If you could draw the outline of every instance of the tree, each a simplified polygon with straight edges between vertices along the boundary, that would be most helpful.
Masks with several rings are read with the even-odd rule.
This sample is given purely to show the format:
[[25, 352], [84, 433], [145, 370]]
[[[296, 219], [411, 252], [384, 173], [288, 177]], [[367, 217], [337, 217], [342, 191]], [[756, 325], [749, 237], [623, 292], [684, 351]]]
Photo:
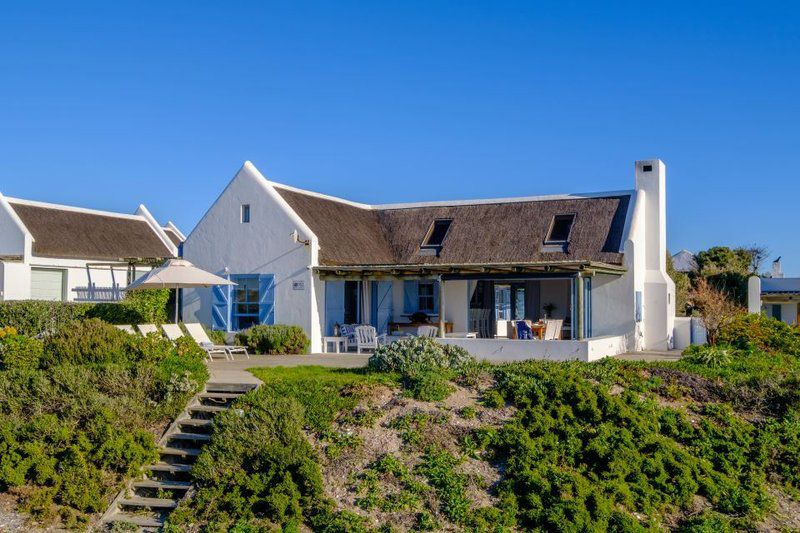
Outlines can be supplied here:
[[707, 340], [709, 345], [716, 345], [718, 340], [721, 329], [728, 325], [739, 315], [745, 311], [730, 298], [728, 294], [716, 287], [704, 277], [700, 276], [694, 280], [692, 289], [689, 293], [689, 300], [698, 313], [707, 333]]

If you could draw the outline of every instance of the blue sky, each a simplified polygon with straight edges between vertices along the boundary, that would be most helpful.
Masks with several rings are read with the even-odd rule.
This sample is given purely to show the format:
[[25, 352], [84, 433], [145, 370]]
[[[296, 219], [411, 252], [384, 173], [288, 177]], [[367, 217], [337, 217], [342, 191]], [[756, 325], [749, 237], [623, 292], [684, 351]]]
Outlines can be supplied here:
[[800, 275], [800, 246], [796, 237], [800, 146], [800, 2], [467, 2], [26, 2], [4, 3], [0, 31], [0, 191], [6, 195], [130, 212], [144, 202], [160, 220], [173, 219], [187, 234], [244, 160], [252, 160], [269, 179], [371, 203], [631, 189], [634, 159], [661, 157], [668, 165], [668, 241], [672, 250], [759, 243], [783, 258], [786, 272]]

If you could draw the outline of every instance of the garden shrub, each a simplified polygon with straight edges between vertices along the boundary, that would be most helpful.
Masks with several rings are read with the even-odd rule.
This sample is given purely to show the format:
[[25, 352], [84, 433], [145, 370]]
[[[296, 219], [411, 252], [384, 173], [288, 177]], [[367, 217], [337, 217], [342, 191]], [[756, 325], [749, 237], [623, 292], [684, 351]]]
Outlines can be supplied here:
[[121, 363], [127, 359], [129, 343], [132, 336], [97, 318], [74, 321], [63, 326], [55, 333], [47, 337], [45, 344], [45, 351], [44, 362], [46, 366], [61, 363], [83, 364], [88, 363]]
[[440, 371], [430, 370], [425, 370], [405, 375], [403, 381], [403, 385], [409, 395], [414, 398], [421, 401], [444, 401], [455, 389], [449, 382], [448, 377]]
[[789, 325], [777, 319], [760, 314], [747, 313], [738, 315], [733, 321], [722, 328], [719, 337], [719, 342], [741, 349], [755, 349], [770, 352], [778, 352], [800, 356], [800, 329]]
[[683, 355], [691, 362], [697, 364], [706, 366], [712, 368], [721, 368], [731, 363], [733, 349], [729, 347], [721, 345], [712, 346], [704, 345], [692, 345], [684, 351]]
[[369, 359], [368, 365], [370, 369], [378, 371], [394, 371], [406, 374], [414, 372], [442, 369], [448, 369], [457, 371], [475, 364], [475, 359], [463, 348], [453, 345], [444, 345], [432, 338], [424, 337], [408, 337], [384, 346], [380, 346]]
[[43, 354], [43, 344], [40, 340], [30, 337], [13, 333], [7, 333], [15, 330], [9, 327], [6, 334], [0, 335], [0, 369], [34, 369], [38, 367]]
[[258, 353], [267, 354], [307, 354], [310, 347], [310, 341], [301, 327], [293, 325], [266, 325], [262, 324], [253, 326], [236, 334], [237, 340], [240, 344], [248, 347]]

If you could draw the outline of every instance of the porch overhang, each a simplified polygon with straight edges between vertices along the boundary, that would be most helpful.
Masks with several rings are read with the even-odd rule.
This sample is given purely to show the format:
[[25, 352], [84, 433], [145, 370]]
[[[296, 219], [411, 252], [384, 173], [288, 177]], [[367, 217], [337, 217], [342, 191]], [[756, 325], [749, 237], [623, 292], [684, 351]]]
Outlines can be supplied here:
[[324, 265], [313, 267], [313, 271], [322, 279], [355, 280], [388, 278], [427, 279], [437, 278], [448, 279], [477, 279], [494, 276], [535, 276], [575, 275], [590, 276], [596, 274], [623, 275], [627, 270], [624, 266], [606, 263], [589, 261], [559, 261], [553, 262], [470, 264], [350, 265], [328, 266]]

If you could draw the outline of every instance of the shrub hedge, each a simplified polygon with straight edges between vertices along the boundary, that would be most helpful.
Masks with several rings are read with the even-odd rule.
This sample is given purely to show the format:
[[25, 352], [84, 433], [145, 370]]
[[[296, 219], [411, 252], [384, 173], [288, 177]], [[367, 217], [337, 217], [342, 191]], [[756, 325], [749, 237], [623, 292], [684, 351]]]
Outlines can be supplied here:
[[132, 291], [121, 302], [113, 303], [54, 302], [34, 300], [4, 301], [0, 303], [0, 327], [9, 326], [15, 328], [19, 333], [30, 336], [38, 336], [54, 331], [75, 320], [87, 318], [97, 318], [113, 324], [163, 323], [167, 318], [166, 307], [169, 297], [169, 290], [163, 289]]
[[761, 314], [743, 313], [721, 329], [718, 341], [722, 344], [727, 344], [740, 349], [755, 349], [770, 352], [779, 352], [800, 356], [800, 330], [781, 321]]
[[368, 365], [370, 369], [378, 371], [394, 371], [406, 374], [432, 370], [449, 370], [460, 371], [477, 362], [464, 348], [452, 345], [443, 345], [432, 338], [424, 337], [408, 337], [384, 346], [379, 346], [374, 355], [369, 358]]
[[236, 334], [236, 339], [239, 344], [246, 346], [258, 353], [267, 354], [303, 354], [308, 353], [310, 346], [310, 341], [301, 327], [294, 325], [255, 325]]

